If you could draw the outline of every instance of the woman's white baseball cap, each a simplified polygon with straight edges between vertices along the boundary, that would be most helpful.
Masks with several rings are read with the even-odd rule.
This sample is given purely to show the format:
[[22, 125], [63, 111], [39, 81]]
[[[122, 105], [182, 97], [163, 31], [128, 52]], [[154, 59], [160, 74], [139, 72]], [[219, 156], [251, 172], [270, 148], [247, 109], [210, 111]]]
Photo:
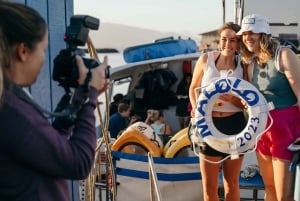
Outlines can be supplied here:
[[252, 15], [245, 16], [242, 21], [241, 29], [240, 30], [236, 35], [241, 35], [244, 33], [242, 32], [251, 31], [254, 33], [260, 33], [271, 34], [270, 27], [268, 21], [266, 17], [258, 14], [250, 14]]

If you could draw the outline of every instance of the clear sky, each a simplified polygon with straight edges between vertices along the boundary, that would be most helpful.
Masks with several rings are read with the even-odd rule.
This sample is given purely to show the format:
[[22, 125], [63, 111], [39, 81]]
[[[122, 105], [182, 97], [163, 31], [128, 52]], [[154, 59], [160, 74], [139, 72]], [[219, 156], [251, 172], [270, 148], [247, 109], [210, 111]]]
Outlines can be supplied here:
[[[170, 32], [181, 33], [192, 36], [217, 29], [223, 24], [223, 17], [222, 0], [74, 0], [74, 14], [83, 14], [90, 15], [94, 17], [100, 18], [100, 22], [104, 22], [115, 23], [150, 29], [163, 32]], [[226, 0], [226, 6], [225, 21], [234, 21], [234, 0]]]

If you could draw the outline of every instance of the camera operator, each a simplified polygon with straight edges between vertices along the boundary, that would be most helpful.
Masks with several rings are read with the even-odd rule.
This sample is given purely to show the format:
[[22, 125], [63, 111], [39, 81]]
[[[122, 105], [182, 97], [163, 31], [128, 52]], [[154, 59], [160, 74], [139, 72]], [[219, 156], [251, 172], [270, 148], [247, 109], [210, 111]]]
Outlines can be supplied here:
[[[3, 46], [0, 52], [2, 58], [0, 65], [3, 76], [2, 83], [4, 87], [0, 103], [0, 200], [19, 201], [70, 201], [69, 183], [67, 179], [85, 179], [88, 175], [94, 162], [94, 158], [96, 143], [95, 117], [94, 112], [97, 102], [97, 96], [107, 89], [109, 81], [105, 77], [105, 69], [107, 65], [107, 57], [99, 67], [91, 69], [91, 77], [88, 90], [88, 99], [83, 103], [71, 128], [59, 128], [55, 129], [22, 88], [34, 84], [44, 63], [46, 50], [48, 45], [48, 33], [46, 21], [33, 9], [22, 4], [0, 1], [0, 8], [0, 42]], [[79, 72], [79, 85], [84, 83], [88, 71], [81, 57], [77, 55], [76, 60]], [[79, 86], [72, 100], [74, 103], [81, 102], [86, 92]], [[71, 135], [66, 136], [60, 130], [69, 130]], [[60, 126], [59, 122], [55, 125]]]

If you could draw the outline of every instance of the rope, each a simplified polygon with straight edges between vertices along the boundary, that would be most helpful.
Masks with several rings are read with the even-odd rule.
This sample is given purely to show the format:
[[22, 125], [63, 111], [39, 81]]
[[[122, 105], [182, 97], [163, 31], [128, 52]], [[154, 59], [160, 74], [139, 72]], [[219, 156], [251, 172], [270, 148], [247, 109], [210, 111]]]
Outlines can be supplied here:
[[[95, 201], [96, 182], [101, 182], [101, 159], [98, 158], [101, 157], [101, 148], [104, 144], [106, 148], [105, 152], [106, 160], [106, 192], [107, 190], [106, 196], [106, 200], [116, 201], [116, 184], [113, 163], [113, 159], [111, 153], [110, 145], [111, 141], [110, 140], [110, 136], [108, 130], [108, 125], [109, 121], [104, 121], [102, 115], [100, 105], [98, 102], [97, 107], [97, 113], [99, 117], [100, 124], [101, 130], [103, 137], [97, 141], [97, 145], [95, 151], [95, 158], [94, 165], [89, 175], [84, 183], [85, 192], [84, 196], [84, 201]], [[87, 42], [87, 46], [90, 57], [99, 61], [98, 55], [96, 50], [92, 42], [90, 37], [88, 37]], [[109, 119], [109, 102], [108, 95], [107, 91], [105, 91], [105, 119]], [[100, 201], [102, 200], [101, 189], [100, 190]], [[113, 199], [109, 199], [110, 195], [111, 195]], [[107, 192], [111, 189], [111, 193]], [[110, 184], [109, 179], [112, 179]]]

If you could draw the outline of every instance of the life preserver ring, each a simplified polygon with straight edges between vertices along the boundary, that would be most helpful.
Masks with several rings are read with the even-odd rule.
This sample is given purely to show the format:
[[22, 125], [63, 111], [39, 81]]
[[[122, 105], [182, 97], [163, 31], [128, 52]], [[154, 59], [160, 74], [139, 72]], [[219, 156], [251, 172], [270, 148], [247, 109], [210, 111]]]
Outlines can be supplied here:
[[151, 126], [145, 123], [140, 121], [141, 122], [137, 122], [129, 126], [126, 130], [130, 130], [132, 129], [137, 130], [142, 133], [146, 136], [152, 141], [157, 144], [157, 146], [163, 150], [163, 146], [164, 146], [162, 141], [160, 137], [156, 134], [155, 133]]
[[179, 139], [177, 138], [179, 138], [183, 135], [185, 135], [187, 131], [185, 130], [188, 128], [185, 128], [179, 131], [174, 135], [173, 135], [169, 141], [165, 144], [163, 151], [164, 155], [165, 155], [165, 154], [171, 145]]
[[[263, 95], [250, 83], [244, 80], [234, 77], [227, 77], [225, 78], [221, 78], [215, 81], [203, 89], [197, 100], [197, 108], [195, 112], [195, 121], [199, 134], [204, 139], [202, 140], [218, 151], [232, 155], [236, 155], [240, 153], [245, 152], [254, 148], [257, 141], [260, 136], [265, 130], [267, 122], [269, 107], [267, 102]], [[228, 93], [236, 96], [247, 102], [249, 115], [247, 125], [241, 132], [234, 135], [226, 135], [222, 133], [214, 126], [211, 113], [214, 105], [220, 94], [224, 93]]]
[[[160, 157], [162, 154], [162, 148], [158, 146], [157, 142], [153, 141], [147, 136], [143, 133], [138, 130], [131, 127], [132, 128], [127, 128], [116, 140], [112, 145], [111, 150], [114, 151], [119, 151], [127, 153], [136, 154], [143, 154], [147, 155], [148, 151], [149, 152], [151, 153], [153, 157]], [[136, 148], [138, 147], [144, 150], [143, 152], [139, 151], [141, 150]]]
[[188, 133], [188, 128], [184, 128], [177, 133], [170, 139], [166, 145], [165, 145], [163, 154], [165, 158], [171, 158], [176, 157], [179, 152], [184, 149], [191, 146], [191, 141], [189, 140]]

